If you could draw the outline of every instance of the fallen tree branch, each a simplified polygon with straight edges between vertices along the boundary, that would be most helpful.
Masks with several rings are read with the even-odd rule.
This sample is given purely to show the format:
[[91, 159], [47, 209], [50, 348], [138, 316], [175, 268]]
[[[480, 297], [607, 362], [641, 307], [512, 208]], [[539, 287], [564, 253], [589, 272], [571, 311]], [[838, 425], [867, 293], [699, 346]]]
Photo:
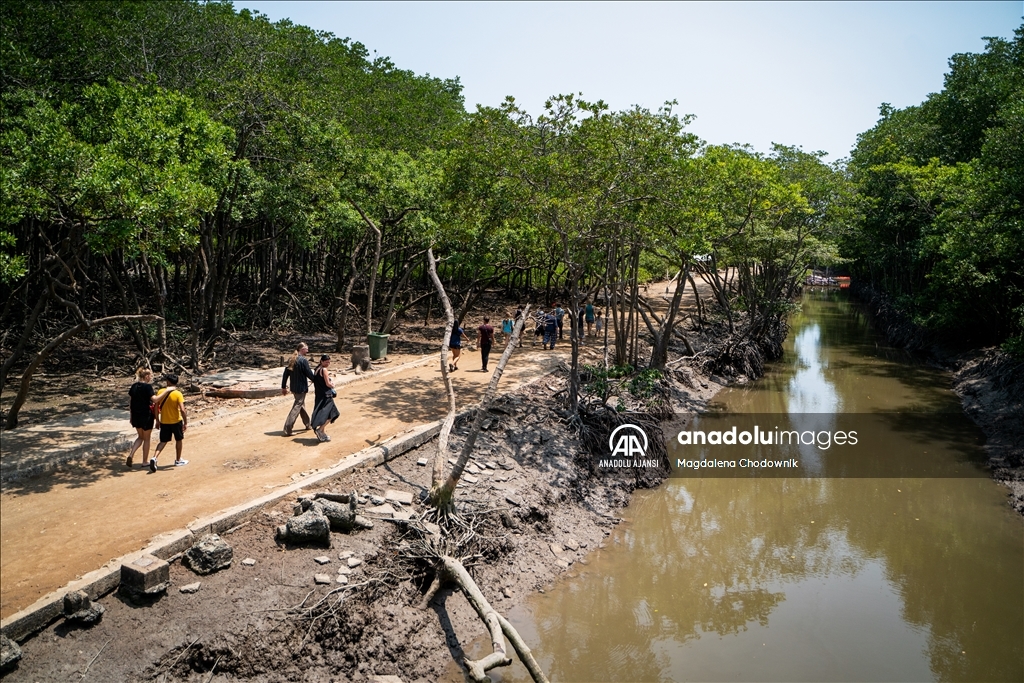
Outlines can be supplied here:
[[464, 659], [464, 663], [471, 678], [477, 683], [483, 683], [489, 680], [485, 672], [490, 669], [511, 664], [511, 660], [507, 655], [503, 636], [507, 636], [535, 683], [549, 683], [547, 678], [533, 657], [532, 653], [514, 627], [490, 605], [466, 569], [460, 561], [449, 556], [441, 558], [441, 564], [437, 571], [442, 577], [457, 584], [478, 615], [487, 627], [492, 639], [492, 653], [479, 660]]

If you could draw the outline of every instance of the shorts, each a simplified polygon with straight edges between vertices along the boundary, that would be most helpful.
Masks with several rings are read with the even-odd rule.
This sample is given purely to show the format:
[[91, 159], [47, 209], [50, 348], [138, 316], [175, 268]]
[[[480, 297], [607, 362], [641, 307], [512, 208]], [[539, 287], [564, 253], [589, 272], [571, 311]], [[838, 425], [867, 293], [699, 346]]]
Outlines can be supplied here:
[[180, 422], [169, 424], [161, 424], [160, 429], [160, 436], [159, 441], [162, 443], [170, 442], [173, 436], [176, 441], [182, 441], [184, 437], [183, 421], [178, 421]]
[[132, 427], [147, 430], [152, 430], [155, 423], [155, 419], [152, 413], [148, 412], [143, 415], [132, 415], [130, 419], [130, 423]]

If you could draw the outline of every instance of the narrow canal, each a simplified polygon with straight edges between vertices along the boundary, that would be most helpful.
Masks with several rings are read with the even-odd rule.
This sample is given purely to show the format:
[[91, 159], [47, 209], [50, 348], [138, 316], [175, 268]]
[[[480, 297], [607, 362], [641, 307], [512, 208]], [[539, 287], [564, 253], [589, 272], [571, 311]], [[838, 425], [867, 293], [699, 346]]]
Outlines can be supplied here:
[[[587, 564], [510, 615], [553, 681], [1024, 681], [1024, 522], [1005, 503], [1005, 492], [983, 473], [979, 433], [963, 415], [946, 375], [886, 346], [857, 305], [838, 292], [808, 292], [792, 322], [785, 355], [764, 378], [748, 386], [726, 389], [717, 398], [715, 410], [794, 416], [844, 414], [915, 416], [916, 420], [884, 419], [872, 424], [872, 446], [885, 461], [923, 457], [936, 467], [928, 478], [893, 475], [868, 478], [830, 477], [829, 452], [816, 451], [819, 476], [798, 478], [675, 477], [655, 491], [639, 491], [604, 549], [592, 554]], [[519, 663], [491, 674], [495, 681], [529, 681]]]

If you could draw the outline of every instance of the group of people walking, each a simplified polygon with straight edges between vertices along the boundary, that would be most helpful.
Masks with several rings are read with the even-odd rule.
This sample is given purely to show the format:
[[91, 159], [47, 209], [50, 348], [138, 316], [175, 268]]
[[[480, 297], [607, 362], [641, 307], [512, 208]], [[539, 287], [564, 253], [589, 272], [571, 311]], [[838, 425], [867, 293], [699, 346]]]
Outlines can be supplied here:
[[[182, 458], [183, 442], [188, 423], [183, 393], [177, 388], [178, 376], [173, 374], [164, 375], [165, 387], [158, 392], [153, 386], [153, 372], [147, 368], [138, 368], [135, 381], [129, 389], [131, 425], [136, 429], [137, 435], [125, 462], [126, 467], [133, 468], [136, 452], [142, 450], [142, 464], [155, 473], [158, 469], [158, 459], [165, 446], [175, 440], [175, 466], [186, 466], [189, 461]], [[332, 440], [324, 430], [341, 416], [333, 398], [337, 395], [330, 372], [331, 358], [326, 354], [321, 355], [317, 366], [312, 368], [307, 357], [309, 349], [306, 343], [299, 343], [285, 367], [281, 385], [282, 395], [293, 394], [293, 403], [284, 423], [283, 435], [291, 437], [297, 420], [301, 419], [304, 429], [313, 431], [320, 443]], [[554, 349], [556, 341], [563, 338], [565, 317], [569, 313], [556, 303], [548, 312], [539, 311], [535, 319], [534, 346], [537, 337], [541, 337], [544, 349]], [[585, 301], [577, 312], [582, 343], [584, 337], [603, 333], [602, 312]], [[481, 353], [481, 372], [488, 372], [489, 357], [495, 340], [496, 330], [485, 315], [477, 331], [476, 342]], [[473, 341], [460, 324], [451, 333], [449, 347], [451, 354], [448, 371], [457, 371], [463, 343]], [[519, 305], [513, 318], [501, 320], [500, 333], [511, 336], [515, 324], [523, 317], [523, 308]], [[305, 406], [310, 381], [315, 389], [312, 414], [307, 412]], [[159, 425], [159, 442], [150, 458], [152, 430]]]
[[[125, 462], [126, 468], [133, 469], [135, 453], [141, 448], [143, 453], [142, 466], [148, 466], [151, 473], [157, 472], [159, 455], [171, 440], [175, 440], [175, 466], [185, 466], [190, 462], [182, 458], [184, 436], [188, 425], [188, 419], [182, 392], [177, 388], [178, 376], [170, 373], [164, 376], [166, 386], [158, 393], [152, 385], [153, 375], [149, 368], [139, 368], [136, 373], [136, 382], [129, 387], [130, 407], [130, 423], [138, 433]], [[151, 436], [155, 426], [159, 426], [159, 444], [150, 458]]]
[[[541, 338], [543, 349], [554, 349], [556, 341], [564, 338], [565, 318], [569, 313], [556, 302], [551, 309], [546, 312], [542, 309], [535, 315], [535, 325], [533, 345], [537, 343], [537, 338]], [[585, 338], [589, 336], [600, 335], [603, 330], [602, 312], [590, 303], [585, 301], [576, 312], [578, 323], [577, 329], [580, 336], [580, 343], [585, 344]]]

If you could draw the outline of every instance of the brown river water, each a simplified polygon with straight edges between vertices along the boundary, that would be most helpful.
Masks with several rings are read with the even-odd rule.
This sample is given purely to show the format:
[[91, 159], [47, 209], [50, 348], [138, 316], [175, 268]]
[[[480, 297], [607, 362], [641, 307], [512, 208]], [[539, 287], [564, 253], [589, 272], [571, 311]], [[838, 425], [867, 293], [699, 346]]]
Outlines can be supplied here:
[[[888, 469], [875, 478], [842, 476], [831, 451], [805, 452], [805, 466], [819, 476], [787, 478], [690, 476], [672, 478], [656, 490], [638, 492], [603, 549], [590, 554], [587, 565], [576, 565], [556, 585], [508, 615], [553, 681], [1024, 681], [1024, 520], [1007, 506], [1005, 492], [983, 471], [979, 432], [961, 413], [947, 375], [885, 345], [862, 311], [839, 291], [805, 293], [800, 313], [793, 315], [785, 356], [759, 381], [719, 393], [714, 410], [789, 416], [867, 414], [881, 419], [870, 424], [872, 451], [889, 463], [908, 457], [928, 460], [933, 476], [923, 478]], [[530, 681], [519, 661], [490, 673], [494, 681]], [[489, 643], [479, 638], [466, 648], [472, 657], [480, 656]], [[678, 458], [684, 449], [670, 440], [670, 456]], [[899, 418], [914, 415], [910, 425]]]

